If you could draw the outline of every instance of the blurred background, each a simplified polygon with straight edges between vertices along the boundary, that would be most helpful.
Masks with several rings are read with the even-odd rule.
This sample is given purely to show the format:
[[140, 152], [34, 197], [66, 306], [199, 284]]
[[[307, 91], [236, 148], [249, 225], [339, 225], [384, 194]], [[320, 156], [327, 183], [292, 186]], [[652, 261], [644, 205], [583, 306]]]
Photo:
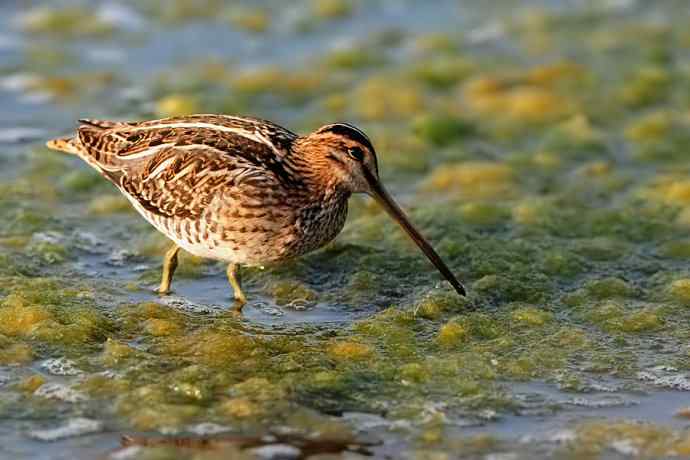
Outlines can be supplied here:
[[[377, 457], [418, 459], [651, 458], [690, 456], [690, 237], [690, 9], [686, 0], [492, 0], [329, 0], [249, 1], [193, 0], [0, 1], [0, 458], [307, 458], [358, 458], [368, 451]], [[221, 264], [183, 256], [172, 297], [154, 296], [166, 241], [138, 216], [116, 190], [81, 161], [45, 150], [46, 139], [72, 132], [79, 117], [134, 120], [192, 113], [226, 113], [264, 117], [302, 134], [333, 121], [351, 121], [370, 135], [376, 147], [383, 179], [471, 293], [459, 300], [392, 222], [371, 201], [355, 196], [344, 233], [328, 248], [287, 265], [247, 271], [250, 302], [243, 319], [232, 318]], [[259, 452], [244, 448], [237, 438], [278, 432], [286, 445]], [[160, 437], [216, 437], [209, 450], [149, 444]], [[119, 441], [122, 432], [140, 434], [128, 448]]]

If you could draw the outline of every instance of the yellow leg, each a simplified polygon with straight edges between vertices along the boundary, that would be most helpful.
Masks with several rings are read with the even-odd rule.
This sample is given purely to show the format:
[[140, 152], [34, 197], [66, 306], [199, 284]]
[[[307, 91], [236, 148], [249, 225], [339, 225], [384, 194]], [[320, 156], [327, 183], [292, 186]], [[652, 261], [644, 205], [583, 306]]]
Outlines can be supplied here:
[[228, 280], [234, 291], [235, 306], [234, 307], [235, 312], [240, 313], [245, 303], [246, 305], [246, 298], [242, 290], [241, 285], [240, 269], [239, 265], [234, 263], [228, 265], [227, 270], [227, 274]]
[[164, 257], [162, 276], [161, 283], [158, 292], [161, 294], [166, 294], [170, 292], [170, 287], [173, 275], [178, 264], [178, 258], [179, 246], [173, 245], [166, 253]]

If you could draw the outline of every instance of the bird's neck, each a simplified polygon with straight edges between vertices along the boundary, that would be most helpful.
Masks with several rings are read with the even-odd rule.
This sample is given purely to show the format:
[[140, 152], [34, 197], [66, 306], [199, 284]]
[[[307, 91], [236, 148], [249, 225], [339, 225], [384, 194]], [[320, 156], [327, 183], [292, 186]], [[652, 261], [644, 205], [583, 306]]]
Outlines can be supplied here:
[[293, 167], [298, 173], [305, 187], [312, 197], [330, 200], [336, 200], [341, 199], [346, 200], [350, 197], [351, 193], [334, 172], [333, 166], [321, 150], [321, 146], [317, 145], [306, 138], [299, 138], [295, 142], [289, 155], [290, 161]]

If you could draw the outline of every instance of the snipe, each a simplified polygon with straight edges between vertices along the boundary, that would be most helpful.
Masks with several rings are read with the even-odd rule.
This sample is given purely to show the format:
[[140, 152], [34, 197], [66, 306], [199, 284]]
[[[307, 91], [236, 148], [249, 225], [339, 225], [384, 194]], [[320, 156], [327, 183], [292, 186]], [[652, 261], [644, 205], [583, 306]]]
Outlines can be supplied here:
[[159, 292], [163, 294], [169, 291], [180, 247], [193, 255], [229, 262], [227, 273], [239, 311], [246, 300], [240, 284], [239, 265], [257, 265], [289, 259], [317, 249], [333, 239], [341, 231], [346, 219], [348, 198], [354, 193], [365, 193], [373, 197], [401, 226], [461, 296], [466, 291], [431, 246], [414, 227], [380, 182], [375, 151], [368, 137], [359, 129], [347, 123], [328, 124], [303, 137], [271, 122], [255, 118], [218, 115], [194, 115], [141, 122], [122, 122], [82, 119], [76, 135], [48, 141], [49, 148], [77, 155], [117, 186], [144, 218], [175, 243], [165, 255]]

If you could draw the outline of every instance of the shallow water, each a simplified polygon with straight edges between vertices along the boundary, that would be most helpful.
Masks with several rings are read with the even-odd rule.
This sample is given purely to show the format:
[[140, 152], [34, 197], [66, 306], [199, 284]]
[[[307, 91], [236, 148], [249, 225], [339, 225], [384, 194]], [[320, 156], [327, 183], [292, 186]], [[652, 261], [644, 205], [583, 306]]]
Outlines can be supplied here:
[[[465, 2], [305, 0], [276, 3], [177, 0], [167, 3], [121, 1], [0, 3], [0, 458], [257, 458], [256, 444], [290, 444], [313, 458], [359, 458], [366, 451], [376, 458], [511, 460], [533, 458], [690, 458], [690, 206], [688, 9], [684, 2], [592, 1]], [[44, 140], [71, 132], [78, 117], [143, 119], [193, 112], [241, 113], [267, 117], [302, 133], [334, 120], [350, 120], [372, 135], [384, 180], [469, 290], [468, 300], [458, 299], [393, 223], [367, 199], [353, 197], [347, 227], [333, 244], [290, 264], [245, 270], [245, 284], [250, 301], [241, 319], [230, 314], [230, 290], [221, 264], [183, 256], [169, 297], [154, 294], [166, 244], [108, 184], [77, 159], [47, 151]], [[122, 435], [140, 436], [133, 446], [124, 446]]]

